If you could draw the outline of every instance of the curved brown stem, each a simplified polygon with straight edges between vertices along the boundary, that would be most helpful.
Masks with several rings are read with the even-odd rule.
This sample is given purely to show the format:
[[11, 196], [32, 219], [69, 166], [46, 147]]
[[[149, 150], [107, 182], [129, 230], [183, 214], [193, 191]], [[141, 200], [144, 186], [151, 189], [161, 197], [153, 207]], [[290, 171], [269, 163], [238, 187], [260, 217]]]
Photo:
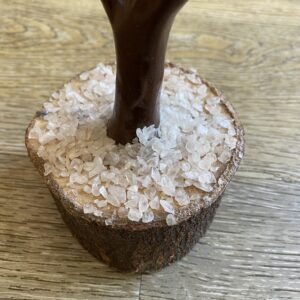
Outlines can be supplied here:
[[124, 144], [131, 141], [136, 135], [136, 129], [153, 124], [159, 126], [159, 99], [164, 70], [165, 56], [169, 34], [172, 24], [177, 13], [188, 0], [101, 0], [105, 9], [113, 29], [117, 60], [116, 91], [113, 115], [108, 124], [108, 135], [113, 138], [116, 142]]

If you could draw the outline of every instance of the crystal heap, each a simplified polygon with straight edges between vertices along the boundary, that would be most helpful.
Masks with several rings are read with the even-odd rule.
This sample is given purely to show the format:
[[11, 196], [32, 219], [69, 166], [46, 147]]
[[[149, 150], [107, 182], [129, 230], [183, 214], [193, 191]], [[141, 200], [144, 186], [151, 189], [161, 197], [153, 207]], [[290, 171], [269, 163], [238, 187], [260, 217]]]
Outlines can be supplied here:
[[193, 69], [188, 73], [174, 67], [166, 67], [161, 97], [161, 123], [159, 129], [152, 126], [138, 129], [136, 139], [130, 144], [116, 145], [113, 140], [106, 136], [106, 124], [112, 113], [114, 96], [115, 76], [114, 66], [99, 64], [96, 68], [86, 72], [66, 84], [45, 103], [42, 116], [36, 120], [29, 134], [29, 138], [38, 142], [38, 156], [44, 160], [44, 175], [52, 176], [62, 187], [73, 203], [85, 213], [104, 218], [107, 225], [113, 224], [116, 219], [122, 219], [146, 223], [163, 219], [171, 226], [177, 223], [176, 215], [179, 210], [200, 201], [209, 205], [209, 196], [218, 182], [219, 172], [231, 158], [237, 142], [233, 118], [226, 110], [219, 97], [215, 96]]

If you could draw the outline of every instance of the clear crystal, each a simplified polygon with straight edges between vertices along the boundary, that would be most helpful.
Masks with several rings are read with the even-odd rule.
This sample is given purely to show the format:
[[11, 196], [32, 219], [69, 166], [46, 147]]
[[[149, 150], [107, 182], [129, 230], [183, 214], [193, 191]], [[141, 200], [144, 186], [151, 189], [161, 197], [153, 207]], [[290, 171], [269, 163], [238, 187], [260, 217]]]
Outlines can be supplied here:
[[83, 190], [85, 193], [89, 193], [88, 194], [92, 192], [92, 190], [90, 186], [89, 185], [85, 185], [83, 188]]
[[99, 194], [102, 195], [105, 199], [109, 196], [108, 195], [106, 188], [103, 186], [101, 186], [99, 190]]
[[188, 195], [184, 189], [178, 189], [176, 190], [175, 199], [180, 206], [184, 206], [189, 204], [190, 202], [189, 196]]
[[95, 210], [95, 208], [93, 204], [89, 203], [88, 203], [83, 206], [83, 210], [85, 214], [93, 213]]
[[138, 204], [138, 199], [136, 198], [137, 199], [130, 200], [125, 203], [125, 207], [128, 208], [137, 208]]
[[151, 172], [151, 176], [154, 181], [158, 183], [160, 182], [161, 177], [160, 173], [156, 168], [152, 168]]
[[166, 218], [166, 221], [167, 225], [172, 226], [172, 225], [176, 225], [177, 223], [177, 221], [174, 215], [172, 214], [168, 214]]
[[113, 195], [108, 195], [107, 200], [108, 203], [116, 207], [120, 207], [121, 203], [119, 199]]
[[156, 197], [152, 199], [149, 203], [150, 207], [153, 209], [158, 210], [160, 207], [160, 202], [158, 197], [156, 195]]
[[134, 208], [130, 208], [128, 214], [128, 219], [132, 221], [139, 222], [142, 217], [143, 214], [138, 209]]
[[108, 202], [105, 200], [100, 200], [96, 199], [95, 201], [94, 199], [94, 203], [98, 206], [97, 207], [101, 208], [106, 207]]
[[149, 207], [148, 200], [144, 195], [141, 195], [139, 200], [138, 201], [138, 205], [139, 211], [143, 213], [143, 212], [147, 211], [148, 207]]
[[148, 210], [143, 213], [142, 222], [144, 223], [148, 223], [152, 222], [154, 218], [154, 214], [152, 210]]
[[119, 200], [120, 203], [124, 203], [125, 202], [127, 198], [126, 196], [126, 192], [125, 188], [118, 186], [110, 185], [108, 188], [108, 192], [115, 198]]
[[160, 203], [163, 208], [165, 212], [173, 214], [174, 213], [174, 209], [173, 205], [169, 202], [165, 200], [160, 200]]

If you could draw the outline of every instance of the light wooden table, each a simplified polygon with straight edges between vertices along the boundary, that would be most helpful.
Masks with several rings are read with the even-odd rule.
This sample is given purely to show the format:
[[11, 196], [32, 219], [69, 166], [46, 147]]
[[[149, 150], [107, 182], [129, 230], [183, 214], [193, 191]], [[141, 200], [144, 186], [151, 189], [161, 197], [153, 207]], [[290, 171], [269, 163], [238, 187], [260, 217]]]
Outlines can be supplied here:
[[72, 236], [64, 224], [47, 189], [27, 157], [23, 140], [25, 128], [35, 112], [53, 91], [74, 75], [101, 62], [114, 60], [113, 41], [109, 25], [98, 0], [73, 1], [49, 0], [0, 0], [1, 13], [0, 30], [0, 299], [256, 299], [300, 299], [300, 61], [300, 2], [296, 0], [225, 0], [190, 0], [177, 19], [170, 40], [168, 58], [185, 66], [197, 68], [201, 74], [221, 87], [234, 104], [245, 127], [247, 143], [246, 157], [238, 173], [228, 189], [209, 232], [183, 260], [157, 273], [141, 275], [121, 274], [97, 261], [84, 250]]

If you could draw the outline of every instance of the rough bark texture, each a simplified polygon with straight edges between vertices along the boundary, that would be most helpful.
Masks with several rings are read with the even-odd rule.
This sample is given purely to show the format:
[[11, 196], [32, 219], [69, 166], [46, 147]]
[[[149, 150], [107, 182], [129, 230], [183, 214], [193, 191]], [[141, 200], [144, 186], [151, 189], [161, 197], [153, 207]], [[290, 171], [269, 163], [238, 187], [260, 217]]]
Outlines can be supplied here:
[[[49, 189], [52, 194], [64, 220], [74, 235], [84, 247], [93, 255], [104, 262], [122, 271], [137, 272], [142, 272], [160, 269], [165, 266], [183, 257], [205, 233], [215, 214], [216, 209], [219, 205], [222, 196], [227, 185], [236, 171], [243, 156], [244, 150], [244, 134], [243, 129], [230, 102], [226, 100], [221, 92], [209, 82], [201, 80], [207, 84], [213, 94], [220, 97], [223, 104], [234, 120], [235, 127], [237, 134], [237, 145], [230, 160], [227, 164], [221, 176], [225, 184], [221, 186], [217, 184], [211, 195], [213, 200], [211, 205], [207, 207], [202, 207], [195, 205], [188, 205], [184, 210], [180, 211], [177, 217], [179, 224], [172, 226], [168, 226], [164, 220], [160, 220], [145, 224], [141, 222], [137, 223], [128, 220], [126, 224], [116, 224], [112, 226], [105, 225], [104, 219], [100, 217], [96, 217], [90, 214], [84, 214], [82, 210], [74, 206], [66, 194], [63, 189], [51, 175], [43, 176], [44, 172], [44, 161], [37, 154], [37, 148], [28, 137], [29, 130], [33, 126], [35, 119], [42, 117], [39, 111], [26, 130], [25, 141], [29, 156], [35, 166], [44, 178]], [[178, 67], [170, 63], [169, 66], [176, 68]]]
[[127, 271], [140, 272], [158, 270], [171, 263], [185, 256], [200, 238], [204, 235], [215, 214], [216, 209], [219, 205], [221, 197], [209, 207], [201, 210], [196, 214], [187, 220], [173, 226], [165, 226], [136, 230], [124, 228], [116, 228], [99, 223], [95, 220], [83, 218], [81, 213], [67, 206], [53, 193], [52, 193], [59, 210], [65, 222], [69, 227], [75, 237], [79, 240], [83, 247], [96, 257], [111, 266], [123, 271]]

